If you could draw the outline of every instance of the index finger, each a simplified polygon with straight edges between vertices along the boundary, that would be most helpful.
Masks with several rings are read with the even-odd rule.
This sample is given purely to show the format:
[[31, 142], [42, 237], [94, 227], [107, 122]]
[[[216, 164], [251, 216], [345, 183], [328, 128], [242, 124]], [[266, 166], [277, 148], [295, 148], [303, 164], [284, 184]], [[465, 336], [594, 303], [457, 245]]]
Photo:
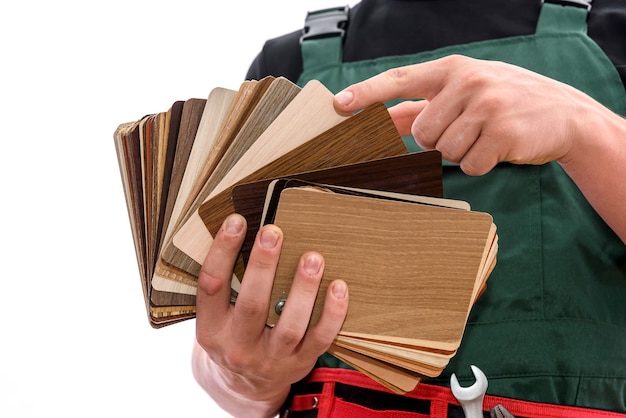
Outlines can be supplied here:
[[430, 100], [443, 88], [448, 78], [451, 57], [446, 57], [440, 59], [417, 64], [399, 67], [387, 70], [361, 82], [351, 85], [335, 95], [334, 102], [335, 109], [341, 113], [347, 114], [377, 103], [382, 103], [397, 99], [415, 99], [420, 98]]

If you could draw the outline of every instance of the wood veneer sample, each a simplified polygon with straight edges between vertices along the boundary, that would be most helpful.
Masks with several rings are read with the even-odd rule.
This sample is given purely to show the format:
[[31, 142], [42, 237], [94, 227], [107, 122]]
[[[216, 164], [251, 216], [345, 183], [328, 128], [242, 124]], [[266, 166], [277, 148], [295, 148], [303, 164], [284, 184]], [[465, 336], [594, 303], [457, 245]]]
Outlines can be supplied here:
[[[350, 336], [444, 350], [456, 350], [461, 340], [467, 316], [474, 300], [476, 281], [482, 281], [485, 249], [490, 247], [496, 232], [490, 214], [410, 203], [332, 193], [306, 188], [291, 188], [283, 191], [276, 214], [276, 223], [284, 232], [284, 241], [272, 294], [272, 307], [281, 297], [286, 299], [299, 257], [306, 251], [313, 250], [321, 252], [326, 260], [324, 276], [312, 318], [312, 323], [318, 320], [327, 285], [334, 279], [341, 278], [347, 282], [350, 290], [350, 309], [340, 334]], [[271, 309], [267, 324], [274, 324], [280, 317]]]

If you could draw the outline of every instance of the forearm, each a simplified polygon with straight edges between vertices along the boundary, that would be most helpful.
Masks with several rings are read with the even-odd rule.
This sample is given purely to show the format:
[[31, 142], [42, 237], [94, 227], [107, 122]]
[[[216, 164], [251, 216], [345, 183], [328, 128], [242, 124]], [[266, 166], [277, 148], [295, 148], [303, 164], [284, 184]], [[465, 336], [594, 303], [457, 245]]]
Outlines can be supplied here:
[[251, 400], [237, 392], [227, 380], [222, 369], [212, 361], [196, 341], [194, 345], [192, 357], [192, 368], [194, 376], [199, 385], [203, 388], [220, 407], [235, 417], [249, 417], [253, 418], [257, 417], [261, 418], [272, 417], [277, 415], [281, 406], [288, 395], [289, 385], [282, 391], [264, 400]]
[[626, 212], [625, 208], [626, 200], [626, 119], [605, 109], [594, 102], [582, 109], [574, 123], [572, 149], [559, 162], [576, 184], [596, 211], [621, 239], [626, 244]]

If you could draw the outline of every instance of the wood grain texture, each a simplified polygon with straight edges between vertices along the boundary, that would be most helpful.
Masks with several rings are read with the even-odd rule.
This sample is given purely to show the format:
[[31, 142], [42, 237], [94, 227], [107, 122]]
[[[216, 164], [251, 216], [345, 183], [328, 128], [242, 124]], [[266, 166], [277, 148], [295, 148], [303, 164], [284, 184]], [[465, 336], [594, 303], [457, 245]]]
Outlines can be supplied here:
[[[441, 154], [437, 151], [427, 151], [377, 159], [318, 170], [288, 174], [283, 177], [305, 181], [335, 185], [348, 186], [417, 195], [443, 197], [442, 172], [442, 165]], [[249, 254], [257, 232], [261, 224], [262, 211], [266, 196], [268, 184], [282, 177], [274, 177], [266, 179], [234, 185], [231, 193], [234, 211], [245, 217], [247, 222], [247, 234], [242, 249], [243, 263], [247, 264]]]
[[139, 153], [138, 136], [138, 129], [139, 121], [131, 122], [120, 124], [114, 132], [114, 141], [122, 183], [130, 226], [139, 272], [144, 290], [144, 294], [147, 295], [146, 283], [144, 279], [147, 275], [145, 261], [145, 237], [143, 227], [143, 197], [141, 173], [141, 166]]
[[185, 170], [200, 122], [201, 116], [207, 101], [206, 99], [192, 98], [185, 101], [178, 101], [171, 108], [172, 115], [169, 130], [168, 151], [166, 155], [164, 190], [166, 196], [162, 219], [160, 251], [162, 250], [169, 225], [172, 221], [172, 216], [174, 212], [174, 207], [182, 182]]
[[177, 225], [181, 223], [186, 202], [190, 200], [194, 184], [213, 146], [216, 137], [233, 104], [237, 91], [221, 88], [214, 88], [203, 103], [195, 102], [190, 107], [185, 109], [179, 140], [190, 144], [189, 156], [185, 160], [184, 168], [181, 172], [181, 178], [170, 220], [167, 226], [160, 254], [152, 281], [153, 287], [161, 291], [182, 293], [195, 295], [196, 277], [181, 269], [176, 268], [169, 263], [170, 255], [178, 252], [171, 242], [172, 237]]
[[149, 284], [146, 280], [147, 276], [145, 222], [143, 190], [142, 161], [139, 130], [142, 119], [133, 122], [119, 125], [114, 134], [114, 139], [126, 200], [128, 214], [142, 288], [148, 315], [149, 295]]
[[[488, 214], [470, 211], [469, 206], [452, 201], [453, 209], [444, 207], [448, 199], [430, 200], [428, 205], [388, 199], [402, 198], [402, 194], [394, 193], [381, 199], [367, 190], [368, 196], [337, 194], [345, 191], [331, 186], [303, 185], [301, 180], [289, 180], [280, 188], [276, 187], [273, 193], [280, 193], [275, 221], [283, 230], [285, 237], [272, 294], [268, 324], [275, 324], [281, 317], [271, 307], [285, 297], [285, 310], [289, 307], [289, 287], [300, 255], [309, 250], [318, 250], [325, 256], [325, 271], [311, 319], [313, 323], [318, 319], [327, 286], [332, 280], [340, 278], [348, 282], [350, 301], [348, 316], [328, 352], [396, 393], [404, 393], [413, 389], [423, 377], [436, 377], [442, 372], [460, 344], [469, 312], [479, 295], [495, 263], [497, 248], [496, 228]], [[268, 198], [273, 194], [271, 185], [267, 193]], [[350, 193], [362, 192], [351, 188]]]
[[[236, 110], [231, 109], [229, 113], [230, 120], [236, 116], [240, 123], [236, 126], [238, 130], [231, 128], [227, 130], [222, 129], [212, 147], [208, 160], [204, 163], [205, 170], [202, 174], [200, 180], [205, 183], [193, 190], [198, 192], [193, 196], [193, 201], [186, 208], [186, 212], [181, 218], [181, 223], [189, 219], [219, 183], [252, 145], [301, 90], [298, 86], [283, 77], [275, 78], [268, 78], [261, 80], [270, 85], [256, 92], [257, 97], [250, 102], [255, 105], [253, 109], [247, 108], [246, 113], [233, 115]], [[191, 263], [179, 261], [188, 259], [184, 253], [177, 254], [175, 248], [169, 248], [165, 259], [172, 265], [188, 265]]]
[[385, 343], [377, 343], [355, 339], [351, 341], [346, 341], [346, 337], [338, 337], [334, 343], [336, 347], [340, 347], [350, 351], [403, 369], [427, 377], [435, 377], [439, 376], [450, 360], [456, 354], [456, 350], [444, 356], [436, 353], [431, 353], [427, 350], [422, 350], [403, 347], [396, 347], [391, 344]]
[[[159, 291], [152, 286], [151, 279], [155, 266], [156, 255], [164, 236], [163, 231], [172, 206], [167, 210], [167, 200], [174, 204], [174, 198], [168, 195], [176, 193], [177, 183], [175, 170], [177, 161], [179, 170], [185, 154], [185, 139], [178, 143], [181, 122], [185, 124], [184, 132], [189, 135], [194, 135], [202, 109], [196, 118], [188, 111], [200, 103], [203, 108], [205, 100], [193, 99], [187, 102], [177, 101], [165, 112], [145, 116], [137, 121], [120, 125], [114, 134], [114, 138], [132, 227], [146, 309], [151, 325], [157, 327], [194, 317], [195, 306], [190, 313], [190, 306], [195, 304], [195, 296], [189, 294]], [[181, 313], [181, 306], [187, 306], [185, 315]], [[177, 146], [181, 144], [180, 153], [176, 155]]]
[[328, 351], [334, 356], [355, 368], [392, 391], [399, 394], [403, 394], [414, 390], [417, 385], [421, 380], [422, 376], [397, 366], [355, 352], [333, 344]]
[[152, 170], [152, 147], [150, 143], [152, 135], [152, 122], [155, 116], [153, 113], [141, 119], [139, 126], [139, 142], [141, 157], [141, 175], [142, 179], [144, 222], [143, 226], [144, 230], [146, 252], [145, 256], [146, 258], [145, 262], [147, 267], [147, 274], [150, 274], [151, 268], [148, 259], [152, 251], [152, 231], [151, 227], [152, 213], [152, 206], [151, 204], [153, 195]]
[[263, 133], [302, 89], [285, 78], [276, 78], [271, 84], [255, 108], [248, 116], [245, 122], [232, 140], [229, 147], [222, 152], [210, 175], [197, 196], [191, 208], [191, 212], [196, 211], [211, 193]]
[[[209, 250], [214, 235], [227, 215], [234, 212], [231, 196], [232, 190], [237, 184], [278, 176], [295, 172], [315, 170], [375, 159], [406, 154], [406, 149], [384, 105], [376, 104], [334, 126], [254, 171], [213, 196], [200, 207], [197, 220], [188, 224], [196, 226], [188, 230], [192, 236], [184, 235], [175, 238], [184, 239], [187, 244], [187, 250], [194, 254], [193, 258], [197, 263], [193, 266], [186, 266], [185, 270], [194, 268], [198, 270], [201, 261]], [[205, 230], [196, 224], [199, 220]], [[195, 247], [190, 246], [193, 242], [197, 243]], [[200, 239], [201, 233], [204, 238]]]
[[403, 368], [410, 370], [432, 377], [439, 375], [456, 351], [454, 350], [450, 351], [436, 350], [425, 347], [413, 347], [385, 342], [371, 341], [365, 339], [353, 338], [344, 336], [340, 336], [336, 339], [335, 344], [377, 359], [382, 361], [391, 362], [397, 365], [403, 364]]
[[197, 172], [195, 176], [193, 184], [183, 208], [182, 215], [179, 221], [182, 223], [187, 219], [198, 196], [210, 176], [239, 131], [254, 110], [264, 94], [270, 86], [275, 77], [267, 77], [261, 80], [247, 80], [242, 83], [233, 100], [222, 122], [219, 126], [219, 130], [211, 141], [211, 146], [207, 147], [205, 160], [196, 168]]
[[148, 196], [147, 201], [149, 217], [147, 217], [148, 241], [148, 257], [147, 261], [148, 267], [148, 274], [152, 275], [157, 256], [160, 239], [159, 226], [161, 215], [161, 201], [163, 194], [162, 188], [164, 168], [164, 161], [167, 144], [166, 125], [166, 112], [157, 112], [150, 120], [146, 127], [149, 132], [146, 139], [146, 146], [150, 148], [150, 152], [147, 156], [150, 160], [148, 165], [151, 194]]
[[[172, 179], [175, 164], [180, 168], [186, 159], [186, 148], [190, 149], [196, 134], [206, 100], [200, 99], [190, 99], [187, 103], [180, 101], [174, 103], [167, 112], [161, 112], [157, 114], [155, 119], [152, 139], [154, 160], [153, 165], [153, 185], [155, 203], [152, 223], [155, 230], [152, 257], [147, 261], [150, 267], [148, 281], [150, 286], [149, 301], [150, 318], [153, 326], [171, 322], [174, 317], [177, 321], [193, 317], [196, 309], [188, 307], [195, 305], [195, 297], [191, 295], [164, 291], [155, 289], [152, 280], [157, 273], [157, 267], [160, 259], [159, 255], [165, 236], [165, 229], [170, 221], [171, 213], [180, 182], [176, 176]], [[178, 147], [178, 137], [181, 137], [180, 146], [181, 154], [177, 159], [174, 152]], [[181, 313], [181, 306], [186, 306], [185, 314]], [[172, 111], [175, 111], [175, 118], [172, 122]], [[181, 135], [180, 123], [184, 123]]]
[[[310, 249], [321, 252], [327, 261], [324, 276], [312, 318], [312, 323], [318, 320], [327, 285], [337, 277], [347, 281], [350, 291], [350, 309], [340, 335], [353, 336], [432, 348], [454, 350], [458, 348], [464, 329], [467, 316], [473, 302], [475, 285], [481, 274], [485, 247], [490, 247], [493, 236], [491, 215], [483, 213], [386, 200], [322, 192], [305, 188], [283, 190], [276, 216], [276, 224], [284, 230], [284, 242], [272, 294], [272, 306], [282, 297], [287, 297], [299, 256]], [[267, 321], [273, 325], [279, 318], [272, 310]]]
[[[167, 111], [149, 114], [136, 121], [120, 124], [113, 134], [147, 314], [152, 327], [159, 328], [194, 318], [198, 271], [224, 218], [237, 211], [248, 221], [248, 232], [230, 285], [235, 299], [256, 232], [264, 222], [273, 222], [283, 229], [285, 238], [271, 296], [271, 308], [283, 297], [289, 307], [289, 290], [297, 262], [303, 253], [313, 249], [323, 254], [327, 264], [310, 322], [317, 322], [328, 284], [337, 277], [348, 282], [350, 297], [348, 318], [328, 351], [397, 394], [412, 391], [422, 378], [438, 376], [458, 349], [471, 307], [486, 288], [487, 280], [496, 263], [498, 236], [490, 215], [470, 210], [468, 203], [443, 199], [441, 154], [437, 151], [408, 154], [384, 104], [377, 104], [349, 117], [335, 113], [332, 93], [315, 80], [301, 88], [281, 77], [244, 81], [237, 91], [215, 87], [206, 98], [174, 102]], [[266, 321], [271, 327], [281, 318], [272, 308]]]
[[[245, 177], [334, 126], [348, 118], [338, 114], [333, 107], [333, 94], [319, 82], [314, 80], [306, 84], [299, 93], [263, 133], [214, 190], [207, 199], [219, 193], [233, 185]], [[183, 260], [170, 260], [172, 264], [193, 274], [198, 271], [199, 265], [207, 254], [212, 241], [212, 237], [196, 210], [174, 235], [173, 240], [174, 245], [194, 261], [187, 263]]]
[[209, 232], [213, 235], [217, 232], [225, 216], [234, 211], [230, 196], [234, 187], [238, 184], [266, 178], [287, 175], [296, 171], [311, 170], [317, 170], [381, 158], [402, 155], [406, 155], [406, 149], [384, 105], [378, 104], [369, 107], [354, 116], [331, 128], [281, 157], [262, 167], [227, 188], [213, 199], [206, 202], [198, 211]]

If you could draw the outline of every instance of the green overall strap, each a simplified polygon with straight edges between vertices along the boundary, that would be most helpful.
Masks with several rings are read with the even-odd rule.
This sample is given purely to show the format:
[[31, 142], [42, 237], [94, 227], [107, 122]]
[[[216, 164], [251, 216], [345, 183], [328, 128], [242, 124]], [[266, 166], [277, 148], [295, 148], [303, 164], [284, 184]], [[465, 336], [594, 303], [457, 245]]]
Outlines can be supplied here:
[[582, 1], [586, 7], [580, 7], [576, 6], [577, 2], [572, 2], [569, 7], [565, 7], [560, 4], [545, 2], [542, 6], [536, 29], [536, 33], [559, 33], [577, 31], [587, 33], [587, 18], [591, 1], [589, 3]]
[[328, 65], [340, 64], [342, 61], [342, 55], [343, 51], [342, 44], [345, 32], [344, 28], [348, 19], [349, 8], [347, 7], [332, 8], [309, 12], [306, 18], [304, 31], [300, 39], [303, 62], [303, 68], [309, 68], [324, 63]]

